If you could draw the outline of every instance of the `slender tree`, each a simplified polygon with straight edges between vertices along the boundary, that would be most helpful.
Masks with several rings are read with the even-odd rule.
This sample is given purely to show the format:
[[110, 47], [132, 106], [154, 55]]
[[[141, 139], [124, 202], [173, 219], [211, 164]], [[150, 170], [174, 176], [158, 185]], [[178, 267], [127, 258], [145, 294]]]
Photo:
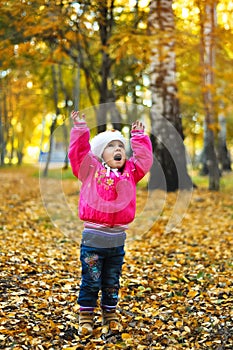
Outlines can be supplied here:
[[0, 166], [3, 166], [5, 163], [6, 145], [6, 136], [5, 138], [6, 131], [6, 126], [4, 122], [4, 113], [6, 112], [4, 107], [5, 105], [5, 101], [6, 97], [4, 91], [3, 93], [2, 85], [2, 81], [0, 81], [1, 86], [1, 90], [0, 107]]
[[227, 131], [226, 124], [227, 122], [225, 116], [223, 112], [221, 113], [220, 111], [218, 118], [218, 120], [220, 128], [218, 135], [218, 156], [220, 167], [221, 172], [226, 171], [231, 171], [231, 160], [230, 153], [227, 147], [227, 140], [226, 142], [227, 136]]
[[204, 2], [199, 0], [197, 1], [199, 9], [200, 19], [201, 50], [200, 55], [202, 78], [202, 89], [205, 113], [204, 144], [203, 155], [205, 171], [209, 174], [209, 190], [219, 190], [220, 174], [215, 143], [218, 129], [217, 112], [217, 107], [215, 102], [216, 98], [215, 76], [214, 73], [216, 56], [215, 33], [217, 21], [216, 12], [217, 0], [209, 0]]
[[57, 120], [59, 113], [60, 115], [60, 110], [58, 106], [58, 75], [54, 65], [51, 68], [51, 73], [53, 84], [53, 98], [55, 110], [56, 111], [52, 119], [52, 122], [50, 128], [49, 144], [48, 155], [43, 173], [44, 178], [45, 177], [49, 174], [48, 173], [49, 166], [51, 159], [54, 143], [54, 132], [56, 128], [57, 124]]
[[172, 0], [152, 0], [150, 6], [150, 11], [148, 21], [149, 34], [151, 37], [151, 42], [152, 50], [150, 79], [151, 83], [152, 106], [151, 111], [152, 137], [155, 159], [150, 175], [149, 188], [154, 189], [158, 188], [169, 191], [175, 191], [178, 189], [188, 189], [192, 188], [192, 182], [188, 174], [186, 164], [186, 156], [183, 141], [183, 133], [179, 105], [179, 101], [177, 95], [175, 51], [174, 50], [175, 41], [174, 34], [175, 30], [174, 17], [172, 6]]

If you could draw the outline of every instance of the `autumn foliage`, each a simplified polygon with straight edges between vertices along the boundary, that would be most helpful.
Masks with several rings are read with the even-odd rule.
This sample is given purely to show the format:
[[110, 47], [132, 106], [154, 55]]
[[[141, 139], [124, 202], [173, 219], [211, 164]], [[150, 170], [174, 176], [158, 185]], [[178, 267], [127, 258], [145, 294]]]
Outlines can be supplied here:
[[[143, 233], [135, 227], [129, 233], [126, 249], [126, 256], [121, 283], [121, 299], [119, 305], [119, 312], [123, 326], [123, 333], [105, 339], [101, 337], [100, 311], [96, 309], [96, 326], [93, 337], [81, 339], [77, 332], [77, 318], [78, 308], [76, 302], [80, 280], [79, 245], [57, 229], [52, 223], [42, 202], [38, 179], [25, 171], [10, 172], [6, 169], [0, 172], [1, 188], [0, 219], [0, 277], [0, 349], [12, 349], [16, 350], [31, 349], [140, 349], [233, 349], [233, 312], [232, 308], [233, 294], [232, 268], [233, 244], [232, 193], [210, 192], [204, 189], [194, 190], [189, 206], [181, 223], [170, 232], [165, 233], [165, 227], [176, 199], [176, 193], [167, 194], [166, 203], [161, 213], [152, 223], [149, 230]], [[66, 180], [66, 188], [71, 190], [70, 195], [76, 203], [78, 195], [73, 194], [73, 180]], [[145, 195], [145, 189], [138, 188], [138, 206]], [[154, 213], [151, 207], [151, 218]]]

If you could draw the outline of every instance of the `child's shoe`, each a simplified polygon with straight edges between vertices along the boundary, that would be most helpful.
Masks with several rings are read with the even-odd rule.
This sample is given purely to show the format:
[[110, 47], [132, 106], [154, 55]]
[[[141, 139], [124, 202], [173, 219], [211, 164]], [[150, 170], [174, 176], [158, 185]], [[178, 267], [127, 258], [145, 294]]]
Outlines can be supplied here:
[[85, 311], [80, 311], [79, 318], [79, 325], [78, 334], [81, 335], [91, 335], [93, 332], [93, 324], [94, 314], [93, 312]]
[[103, 328], [102, 329], [102, 333], [106, 334], [110, 332], [114, 332], [113, 333], [121, 331], [121, 326], [118, 317], [116, 313], [116, 310], [107, 310], [103, 309], [102, 312], [102, 324]]

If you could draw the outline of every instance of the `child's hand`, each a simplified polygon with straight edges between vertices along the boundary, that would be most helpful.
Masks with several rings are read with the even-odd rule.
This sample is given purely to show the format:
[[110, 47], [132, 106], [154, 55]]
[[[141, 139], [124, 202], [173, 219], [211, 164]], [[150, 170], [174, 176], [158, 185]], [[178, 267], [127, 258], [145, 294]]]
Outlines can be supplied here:
[[71, 113], [71, 117], [75, 126], [81, 126], [86, 125], [85, 114], [82, 114], [81, 118], [79, 115], [79, 111], [72, 111]]
[[132, 130], [140, 130], [144, 131], [145, 127], [143, 123], [140, 121], [138, 120], [132, 124]]

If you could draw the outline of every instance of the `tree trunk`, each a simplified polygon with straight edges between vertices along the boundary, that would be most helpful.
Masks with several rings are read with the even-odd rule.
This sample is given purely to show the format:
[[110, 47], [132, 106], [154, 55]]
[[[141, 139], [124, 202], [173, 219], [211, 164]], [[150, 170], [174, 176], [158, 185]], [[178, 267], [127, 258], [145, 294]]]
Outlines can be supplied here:
[[204, 120], [204, 125], [203, 130], [204, 128], [204, 135], [203, 140], [204, 144], [203, 149], [201, 153], [200, 164], [201, 162], [201, 167], [200, 174], [201, 176], [205, 176], [209, 174], [209, 171], [207, 163], [207, 150], [209, 141], [208, 136], [208, 129], [205, 121]]
[[[108, 120], [108, 113], [110, 116], [110, 120], [112, 123], [114, 128], [121, 129], [122, 124], [121, 121], [121, 116], [115, 103], [116, 99], [114, 88], [111, 77], [111, 69], [113, 61], [108, 52], [109, 48], [109, 40], [112, 35], [112, 31], [114, 24], [114, 11], [115, 1], [113, 0], [108, 1], [106, 0], [105, 0], [91, 4], [87, 4], [88, 7], [94, 5], [93, 10], [96, 15], [96, 20], [99, 26], [100, 50], [101, 59], [93, 59], [93, 48], [83, 35], [82, 40], [76, 42], [78, 54], [77, 54], [76, 50], [67, 49], [67, 47], [63, 47], [64, 51], [69, 55], [83, 72], [86, 80], [86, 88], [89, 98], [97, 117], [97, 131], [100, 132], [105, 131]], [[99, 93], [99, 108], [96, 107], [95, 99], [92, 92], [94, 87]], [[76, 29], [79, 34], [78, 37], [80, 37], [82, 30], [79, 26], [78, 20], [76, 24]], [[93, 71], [93, 65], [95, 68], [96, 61], [100, 62], [100, 67]], [[74, 106], [76, 110], [78, 104], [76, 99], [74, 99]], [[100, 74], [95, 74], [97, 70]], [[79, 76], [76, 81], [78, 82]], [[80, 73], [78, 70], [78, 76]]]
[[107, 115], [107, 108], [101, 105], [108, 102], [108, 80], [110, 73], [111, 59], [107, 51], [110, 32], [109, 30], [108, 5], [106, 0], [99, 3], [98, 14], [98, 22], [100, 30], [99, 30], [102, 49], [101, 50], [102, 61], [101, 65], [100, 74], [100, 95], [99, 100], [100, 106], [97, 113], [97, 126], [98, 132], [106, 131]]
[[[69, 139], [67, 126], [65, 122], [67, 116], [69, 118], [70, 111], [69, 110], [68, 101], [69, 99], [68, 92], [64, 84], [62, 72], [62, 68], [61, 64], [59, 64], [58, 69], [59, 69], [58, 73], [59, 77], [59, 82], [61, 90], [62, 91], [65, 102], [65, 111], [66, 115], [63, 121], [62, 127], [63, 135], [63, 145], [65, 153], [65, 156], [63, 168], [64, 170], [68, 169], [69, 162], [68, 155]], [[74, 108], [75, 110], [79, 110], [79, 94], [80, 86], [79, 77], [79, 73], [76, 80], [76, 90], [77, 94], [75, 94], [74, 104]], [[79, 71], [79, 66], [78, 68], [78, 73]]]
[[48, 156], [47, 158], [45, 167], [43, 172], [43, 176], [46, 177], [48, 174], [48, 170], [51, 158], [51, 156], [53, 148], [54, 136], [53, 134], [55, 130], [57, 122], [57, 116], [58, 116], [60, 112], [58, 106], [58, 90], [57, 77], [56, 73], [55, 66], [53, 66], [51, 67], [53, 86], [53, 96], [55, 108], [55, 113], [50, 129], [50, 136], [49, 145]]
[[9, 140], [10, 122], [9, 114], [11, 114], [9, 111], [8, 103], [7, 102], [7, 97], [8, 99], [10, 95], [11, 97], [11, 92], [10, 92], [7, 87], [6, 91], [3, 91], [2, 95], [1, 113], [1, 166], [4, 166], [5, 164], [5, 158], [7, 154], [7, 150], [6, 147]]
[[219, 182], [220, 174], [218, 166], [218, 161], [216, 156], [214, 143], [215, 141], [214, 133], [211, 129], [207, 128], [206, 135], [206, 146], [207, 164], [209, 175], [209, 189], [212, 190], [219, 190]]
[[152, 98], [151, 119], [152, 133], [151, 137], [154, 149], [155, 160], [151, 170], [149, 184], [149, 189], [161, 189], [169, 192], [181, 189], [191, 189], [193, 185], [187, 171], [185, 150], [183, 142], [183, 138], [182, 121], [180, 115], [179, 101], [177, 97], [176, 70], [174, 44], [174, 29], [175, 31], [174, 17], [171, 0], [152, 0], [151, 2], [148, 23], [149, 34], [151, 35], [152, 52], [151, 63], [151, 90]]
[[199, 7], [201, 35], [201, 57], [202, 75], [203, 87], [202, 87], [205, 112], [205, 124], [206, 130], [204, 134], [204, 141], [203, 158], [205, 161], [203, 170], [209, 174], [209, 189], [219, 191], [220, 174], [215, 145], [216, 133], [218, 129], [217, 122], [216, 106], [214, 102], [215, 98], [214, 70], [215, 64], [215, 45], [214, 41], [216, 22], [216, 0], [212, 0], [208, 2], [204, 3], [198, 0], [197, 3]]
[[15, 133], [14, 126], [12, 125], [10, 130], [11, 132], [10, 140], [9, 147], [10, 145], [9, 160], [9, 165], [12, 165], [13, 157], [14, 159], [15, 149], [15, 145], [14, 147], [15, 141]]
[[73, 94], [74, 106], [74, 110], [78, 111], [80, 106], [80, 68], [79, 57], [77, 60], [77, 68], [74, 68], [74, 70], [76, 74], [74, 76], [74, 89]]
[[5, 153], [5, 143], [4, 134], [4, 130], [3, 115], [1, 105], [1, 100], [0, 103], [0, 166], [2, 166], [4, 165]]
[[[100, 106], [97, 112], [97, 126], [98, 132], [106, 131], [107, 117], [108, 111], [110, 114], [112, 123], [114, 128], [121, 130], [121, 117], [118, 111], [115, 103], [116, 99], [115, 93], [112, 86], [111, 81], [111, 72], [112, 60], [108, 53], [109, 39], [111, 37], [114, 20], [114, 15], [113, 11], [114, 5], [114, 1], [109, 2], [106, 0], [99, 2], [99, 14], [98, 19], [100, 38], [102, 48], [101, 52], [102, 56], [102, 60], [100, 72], [100, 82], [99, 89], [100, 95], [99, 100]], [[108, 104], [105, 107], [104, 104]]]
[[218, 120], [219, 120], [220, 130], [218, 136], [218, 156], [219, 162], [221, 166], [221, 171], [231, 171], [231, 161], [230, 154], [227, 148], [226, 137], [226, 119], [224, 115], [222, 114], [223, 115], [219, 115]]

